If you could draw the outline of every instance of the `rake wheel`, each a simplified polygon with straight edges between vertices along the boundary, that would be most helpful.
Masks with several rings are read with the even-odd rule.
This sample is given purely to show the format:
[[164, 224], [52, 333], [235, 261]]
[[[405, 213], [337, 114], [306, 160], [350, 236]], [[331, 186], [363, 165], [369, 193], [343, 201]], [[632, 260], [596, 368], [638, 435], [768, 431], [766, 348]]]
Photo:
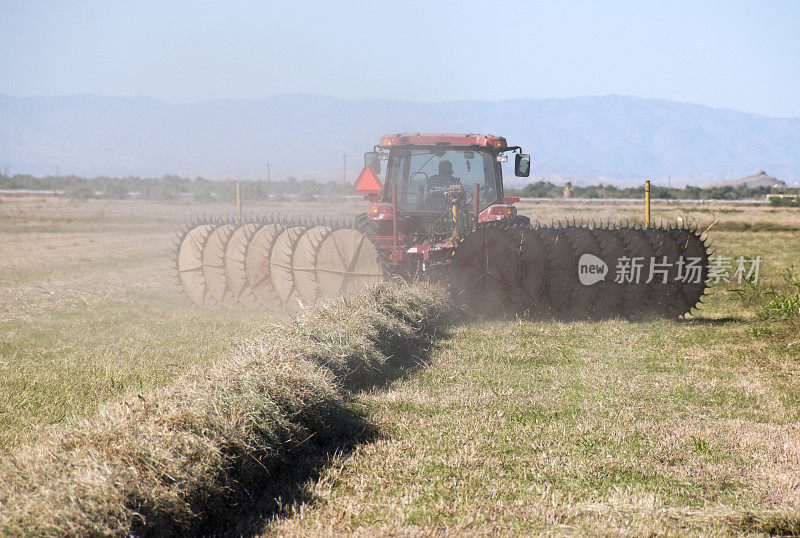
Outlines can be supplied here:
[[622, 305], [623, 289], [621, 285], [615, 282], [615, 270], [620, 259], [626, 255], [625, 245], [612, 229], [604, 228], [596, 228], [592, 230], [603, 254], [602, 258], [608, 265], [609, 271], [604, 280], [596, 284], [597, 290], [592, 302], [592, 309], [597, 318], [604, 318], [622, 315]]
[[203, 248], [208, 238], [217, 226], [211, 223], [199, 223], [188, 229], [179, 239], [176, 257], [176, 266], [180, 283], [187, 296], [200, 307], [208, 309], [219, 309], [221, 306], [218, 300], [209, 292], [204, 275], [202, 258]]
[[[652, 317], [650, 295], [652, 286], [647, 281], [646, 268], [642, 267], [639, 274], [638, 282], [622, 282], [622, 312], [624, 316], [629, 318]], [[640, 230], [630, 227], [622, 227], [614, 230], [615, 234], [624, 245], [627, 259], [641, 259], [642, 265], [648, 262], [654, 255], [654, 251], [650, 243]]]
[[219, 224], [208, 237], [204, 245], [202, 253], [202, 262], [203, 274], [209, 291], [223, 307], [233, 309], [241, 305], [229, 286], [225, 270], [225, 255], [227, 244], [236, 227], [233, 223]]
[[709, 254], [707, 246], [700, 236], [696, 231], [685, 228], [671, 228], [669, 232], [679, 249], [685, 260], [693, 258], [700, 258], [700, 277], [698, 282], [684, 282], [682, 286], [688, 303], [691, 308], [695, 308], [699, 303], [707, 287], [706, 281], [708, 274]]
[[528, 313], [536, 308], [544, 288], [547, 268], [546, 263], [546, 250], [537, 233], [528, 226], [516, 226], [509, 229], [513, 238], [515, 251], [515, 271], [514, 284], [510, 299], [512, 305], [515, 312], [522, 314]]
[[292, 258], [297, 242], [306, 229], [301, 226], [292, 226], [284, 229], [276, 238], [271, 250], [269, 258], [269, 274], [272, 285], [279, 299], [281, 308], [294, 311], [303, 306], [299, 296], [292, 270]]
[[331, 231], [331, 227], [319, 225], [306, 229], [298, 239], [291, 256], [291, 270], [297, 292], [304, 304], [310, 304], [317, 301], [321, 294], [317, 278], [317, 269], [315, 263], [316, 254], [320, 244]]
[[649, 279], [652, 275], [651, 308], [662, 317], [677, 317], [686, 313], [691, 308], [682, 289], [681, 283], [677, 279], [677, 263], [681, 253], [668, 231], [660, 228], [646, 228], [642, 231], [653, 247], [656, 264], [664, 262], [669, 266], [664, 269], [664, 274], [647, 275]]
[[561, 309], [568, 318], [583, 318], [592, 317], [594, 310], [592, 302], [598, 290], [598, 285], [583, 285], [578, 278], [578, 262], [583, 254], [589, 254], [602, 259], [602, 251], [593, 234], [587, 227], [572, 225], [565, 226], [561, 231], [568, 242], [572, 252], [573, 266], [561, 270], [573, 273], [573, 286], [568, 297], [566, 308]]
[[247, 275], [246, 264], [246, 256], [247, 248], [255, 233], [259, 228], [259, 224], [255, 222], [247, 222], [235, 229], [228, 242], [225, 252], [225, 272], [230, 290], [243, 306], [251, 309], [260, 307], [261, 303], [251, 288]]
[[512, 234], [507, 230], [497, 226], [484, 226], [469, 234], [459, 243], [453, 254], [449, 269], [450, 290], [456, 302], [470, 311], [486, 315], [498, 314], [508, 302], [515, 285], [517, 269], [516, 256], [516, 245]]
[[383, 279], [384, 273], [376, 247], [365, 234], [355, 228], [339, 228], [330, 232], [319, 242], [314, 255], [314, 264], [319, 296], [325, 298], [332, 298], [337, 296], [355, 293]]
[[561, 231], [551, 227], [542, 227], [535, 229], [545, 246], [547, 268], [544, 292], [544, 296], [547, 300], [542, 309], [543, 313], [550, 315], [556, 315], [561, 308], [568, 307], [566, 303], [575, 282], [577, 260], [573, 258], [572, 250], [568, 241]]
[[273, 286], [270, 274], [270, 257], [276, 239], [284, 229], [282, 225], [274, 222], [263, 225], [253, 235], [245, 251], [245, 268], [249, 285], [253, 293], [261, 304], [269, 308], [280, 308], [281, 302]]

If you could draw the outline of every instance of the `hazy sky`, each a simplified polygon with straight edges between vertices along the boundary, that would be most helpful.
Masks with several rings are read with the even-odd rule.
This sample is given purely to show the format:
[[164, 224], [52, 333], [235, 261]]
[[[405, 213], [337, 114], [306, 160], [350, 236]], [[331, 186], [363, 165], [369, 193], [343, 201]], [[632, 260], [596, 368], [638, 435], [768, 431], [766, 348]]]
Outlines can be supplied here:
[[275, 94], [310, 93], [349, 98], [384, 98], [430, 101], [468, 99], [487, 100], [617, 94], [685, 101], [770, 115], [800, 117], [800, 1], [673, 1], [499, 2], [483, 1], [319, 2], [175, 1], [161, 2], [0, 0], [0, 93], [22, 96], [59, 95], [81, 93], [127, 96], [150, 96], [174, 102], [232, 98], [257, 98]]

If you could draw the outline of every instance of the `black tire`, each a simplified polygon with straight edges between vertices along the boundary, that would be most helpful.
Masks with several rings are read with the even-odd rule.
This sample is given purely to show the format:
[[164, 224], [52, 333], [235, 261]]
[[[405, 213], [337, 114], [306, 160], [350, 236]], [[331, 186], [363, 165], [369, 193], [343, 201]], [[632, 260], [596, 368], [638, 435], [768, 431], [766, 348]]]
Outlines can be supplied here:
[[517, 215], [509, 221], [509, 225], [517, 227], [530, 228], [530, 218], [526, 216], [521, 215]]

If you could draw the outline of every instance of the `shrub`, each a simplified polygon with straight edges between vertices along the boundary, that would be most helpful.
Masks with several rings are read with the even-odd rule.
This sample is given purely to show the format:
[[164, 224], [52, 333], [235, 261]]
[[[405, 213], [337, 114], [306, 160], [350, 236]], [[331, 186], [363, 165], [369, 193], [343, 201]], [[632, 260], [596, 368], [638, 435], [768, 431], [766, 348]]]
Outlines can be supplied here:
[[180, 194], [173, 186], [163, 183], [146, 183], [144, 187], [141, 191], [141, 197], [148, 200], [161, 201], [168, 201], [177, 200]]
[[791, 268], [787, 268], [783, 275], [785, 285], [783, 287], [785, 291], [780, 291], [776, 290], [774, 285], [770, 285], [769, 290], [765, 292], [765, 296], [768, 301], [766, 305], [757, 312], [758, 316], [763, 319], [781, 319], [783, 320], [800, 317], [800, 278]]
[[800, 197], [773, 197], [769, 199], [770, 205], [774, 207], [800, 207]]
[[128, 196], [128, 190], [125, 186], [118, 183], [110, 183], [107, 187], [105, 192], [106, 198], [117, 199], [126, 199]]
[[69, 197], [75, 199], [83, 199], [83, 200], [97, 197], [95, 190], [91, 186], [84, 184], [78, 184], [72, 186], [65, 191], [65, 194]]
[[215, 201], [215, 197], [211, 193], [207, 192], [198, 192], [193, 195], [193, 201], [199, 203], [211, 203]]

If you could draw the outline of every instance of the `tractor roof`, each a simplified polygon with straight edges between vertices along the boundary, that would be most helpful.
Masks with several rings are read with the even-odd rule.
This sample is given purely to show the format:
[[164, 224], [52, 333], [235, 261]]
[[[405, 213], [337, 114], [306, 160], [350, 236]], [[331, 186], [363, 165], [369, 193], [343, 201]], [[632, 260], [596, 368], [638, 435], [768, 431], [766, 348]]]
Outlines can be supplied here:
[[424, 146], [446, 145], [457, 146], [484, 146], [494, 148], [507, 148], [506, 138], [492, 135], [472, 134], [438, 133], [405, 133], [401, 134], [384, 135], [381, 139], [379, 146], [415, 145]]

